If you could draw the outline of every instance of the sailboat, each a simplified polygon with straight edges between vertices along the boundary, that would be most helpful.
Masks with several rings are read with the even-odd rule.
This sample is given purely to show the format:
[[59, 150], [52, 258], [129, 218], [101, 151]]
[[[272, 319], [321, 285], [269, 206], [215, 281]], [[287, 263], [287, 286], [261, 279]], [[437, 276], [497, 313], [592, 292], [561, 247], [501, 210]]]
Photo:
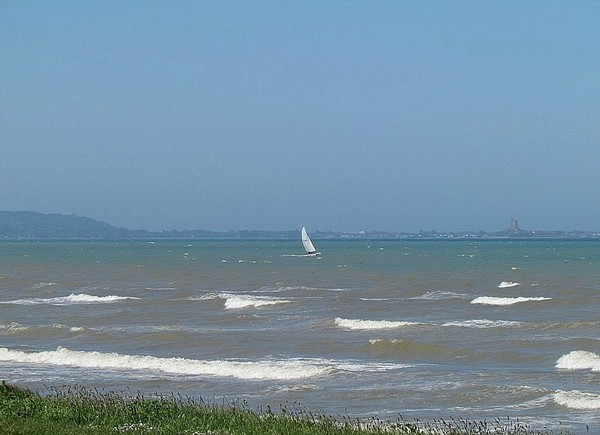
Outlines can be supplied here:
[[301, 239], [307, 256], [315, 256], [319, 254], [316, 250], [308, 235], [306, 230], [305, 227], [302, 227], [301, 234]]

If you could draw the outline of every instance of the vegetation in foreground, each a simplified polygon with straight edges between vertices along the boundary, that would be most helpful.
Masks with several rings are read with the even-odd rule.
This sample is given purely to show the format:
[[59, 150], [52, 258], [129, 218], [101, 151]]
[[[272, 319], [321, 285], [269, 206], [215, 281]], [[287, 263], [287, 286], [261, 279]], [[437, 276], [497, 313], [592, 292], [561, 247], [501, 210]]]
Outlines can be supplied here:
[[112, 393], [103, 393], [77, 386], [66, 386], [59, 389], [51, 388], [45, 396], [3, 382], [0, 387], [0, 434], [179, 434], [202, 435], [275, 434], [337, 435], [418, 434], [452, 435], [475, 434], [494, 434], [527, 435], [540, 433], [529, 429], [516, 421], [473, 422], [466, 420], [438, 421], [429, 423], [405, 422], [400, 418], [395, 422], [377, 420], [361, 421], [316, 414], [284, 406], [276, 414], [270, 409], [255, 411], [249, 410], [244, 402], [231, 404], [216, 405], [174, 395], [168, 396], [144, 397], [139, 393], [134, 396], [130, 392]]

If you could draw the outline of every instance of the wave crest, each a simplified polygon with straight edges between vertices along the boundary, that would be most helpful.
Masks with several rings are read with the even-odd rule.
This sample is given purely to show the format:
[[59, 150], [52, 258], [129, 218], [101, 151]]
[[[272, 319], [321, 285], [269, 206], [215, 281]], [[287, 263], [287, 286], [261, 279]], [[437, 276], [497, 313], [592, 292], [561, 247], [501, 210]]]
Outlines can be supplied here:
[[534, 301], [541, 301], [550, 300], [553, 298], [541, 297], [495, 297], [481, 296], [483, 297], [478, 297], [471, 301], [471, 304], [480, 304], [502, 306], [512, 305], [518, 303]]
[[42, 364], [62, 366], [72, 366], [86, 368], [113, 369], [162, 372], [175, 374], [231, 377], [247, 380], [283, 380], [305, 378], [325, 374], [331, 371], [334, 367], [311, 360], [291, 360], [241, 361], [219, 360], [208, 361], [179, 358], [161, 358], [149, 356], [80, 351], [75, 351], [60, 347], [56, 351], [26, 352], [0, 348], [0, 361], [33, 364]]
[[444, 323], [442, 326], [453, 326], [457, 327], [478, 328], [482, 328], [509, 327], [518, 327], [522, 325], [522, 322], [514, 321], [508, 321], [498, 320], [494, 321], [485, 319], [472, 319], [474, 320], [457, 321]]
[[413, 322], [399, 321], [388, 321], [384, 320], [378, 321], [369, 320], [353, 319], [344, 319], [337, 317], [334, 321], [335, 325], [342, 328], [356, 330], [390, 329], [402, 327], [407, 326], [415, 325], [418, 324]]
[[0, 302], [0, 304], [32, 305], [41, 305], [45, 304], [50, 305], [62, 305], [85, 304], [108, 303], [112, 303], [124, 300], [136, 300], [141, 298], [135, 297], [125, 297], [113, 295], [107, 296], [96, 296], [85, 294], [73, 294], [64, 297], [46, 298], [41, 298], [21, 299], [10, 301], [6, 301]]
[[55, 286], [58, 284], [54, 282], [41, 282], [36, 284], [35, 284], [31, 287], [34, 289], [39, 289], [50, 286]]
[[600, 371], [600, 356], [592, 352], [586, 351], [573, 351], [568, 354], [561, 356], [557, 361], [555, 367], [560, 369], [575, 370], [585, 370]]
[[287, 303], [291, 303], [291, 301], [277, 298], [262, 296], [234, 295], [230, 294], [220, 294], [219, 297], [225, 300], [225, 309], [238, 309], [252, 307], [258, 307], [281, 304]]
[[522, 285], [521, 284], [517, 282], [507, 281], [502, 281], [498, 286], [498, 288], [507, 288], [514, 287]]
[[568, 391], [559, 391], [554, 394], [554, 401], [558, 404], [572, 409], [587, 410], [591, 410], [600, 409], [600, 395], [596, 394], [582, 392], [578, 390]]
[[450, 291], [431, 291], [419, 296], [408, 298], [414, 300], [440, 300], [460, 298], [461, 299], [465, 298], [465, 294], [458, 293]]

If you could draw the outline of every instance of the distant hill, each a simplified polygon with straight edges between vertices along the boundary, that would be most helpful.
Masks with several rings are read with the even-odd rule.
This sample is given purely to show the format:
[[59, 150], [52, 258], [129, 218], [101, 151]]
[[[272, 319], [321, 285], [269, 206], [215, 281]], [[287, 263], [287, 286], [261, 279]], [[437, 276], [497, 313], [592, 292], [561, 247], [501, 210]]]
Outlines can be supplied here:
[[136, 231], [115, 227], [109, 224], [89, 218], [73, 215], [47, 214], [24, 211], [15, 212], [7, 211], [0, 211], [0, 238], [9, 239], [44, 239], [48, 238], [55, 239], [81, 238], [86, 239], [111, 238], [126, 238], [143, 236], [147, 231]]
[[90, 218], [73, 215], [49, 214], [25, 211], [0, 211], [0, 239], [82, 239], [128, 239], [171, 238], [176, 239], [199, 238], [236, 238], [241, 239], [264, 238], [286, 238], [299, 239], [300, 231], [267, 231], [233, 230], [225, 232], [219, 232], [200, 230], [175, 230], [155, 232], [144, 230], [132, 230], [113, 226], [107, 223]]

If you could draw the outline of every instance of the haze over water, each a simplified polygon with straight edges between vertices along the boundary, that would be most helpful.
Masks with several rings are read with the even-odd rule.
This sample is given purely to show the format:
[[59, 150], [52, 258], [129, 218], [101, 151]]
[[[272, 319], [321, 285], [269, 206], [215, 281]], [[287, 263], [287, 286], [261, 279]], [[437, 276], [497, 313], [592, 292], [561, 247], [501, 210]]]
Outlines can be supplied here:
[[407, 419], [516, 417], [533, 427], [585, 431], [585, 425], [598, 428], [600, 351], [598, 335], [599, 323], [600, 253], [597, 241], [419, 241], [316, 240], [319, 257], [302, 257], [300, 241], [226, 241], [54, 242], [3, 242], [0, 246], [0, 368], [2, 380], [39, 390], [48, 385], [81, 384], [111, 391], [175, 392], [216, 401], [246, 399], [251, 407], [286, 404], [338, 415]]

